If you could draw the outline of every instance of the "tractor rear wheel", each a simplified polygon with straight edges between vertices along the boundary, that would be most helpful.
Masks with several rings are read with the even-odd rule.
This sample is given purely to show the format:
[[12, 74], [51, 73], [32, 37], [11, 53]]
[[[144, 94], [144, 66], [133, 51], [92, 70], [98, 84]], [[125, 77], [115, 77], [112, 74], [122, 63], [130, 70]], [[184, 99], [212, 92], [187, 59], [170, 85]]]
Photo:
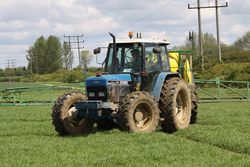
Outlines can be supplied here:
[[134, 92], [127, 95], [123, 100], [120, 105], [120, 108], [118, 112], [118, 117], [117, 119], [118, 127], [122, 130], [133, 132], [151, 132], [155, 131], [158, 125], [159, 121], [159, 112], [160, 112], [156, 101], [146, 92], [141, 92], [137, 91], [139, 92]]
[[75, 103], [79, 101], [87, 99], [86, 98], [86, 96], [79, 92], [72, 92], [70, 93], [64, 94], [63, 96], [59, 97], [55, 103], [55, 104], [52, 109], [52, 113], [51, 115], [53, 120], [52, 122], [55, 127], [55, 129], [61, 136], [68, 135], [77, 135], [85, 133], [87, 133], [92, 129], [93, 125], [93, 121], [89, 119], [82, 119], [77, 116], [78, 115], [78, 111], [75, 107]]
[[197, 100], [198, 98], [196, 91], [194, 90], [192, 93], [191, 98], [192, 96], [192, 106], [191, 113], [190, 124], [195, 124], [197, 122], [198, 108]]
[[162, 128], [164, 132], [172, 133], [178, 130], [178, 129], [182, 129], [187, 128], [190, 122], [191, 112], [191, 97], [186, 83], [182, 80], [178, 78], [171, 78], [167, 80], [166, 80], [162, 88], [162, 90], [159, 103], [159, 107], [161, 111], [161, 117], [163, 120], [161, 123]]

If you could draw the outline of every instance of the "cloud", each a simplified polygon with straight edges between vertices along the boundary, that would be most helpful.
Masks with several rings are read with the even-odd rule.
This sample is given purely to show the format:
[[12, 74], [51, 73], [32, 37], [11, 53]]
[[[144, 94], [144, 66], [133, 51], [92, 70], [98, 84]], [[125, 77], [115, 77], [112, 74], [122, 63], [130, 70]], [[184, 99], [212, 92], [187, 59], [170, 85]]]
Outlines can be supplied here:
[[[172, 45], [182, 45], [189, 31], [198, 31], [197, 20], [197, 10], [188, 10], [187, 5], [189, 2], [192, 6], [196, 6], [196, 0], [186, 0], [182, 1], [176, 0], [125, 0], [66, 0], [61, 0], [57, 1], [53, 0], [1, 0], [0, 13], [0, 47], [4, 47], [6, 51], [0, 53], [0, 58], [6, 57], [22, 57], [21, 63], [26, 62], [25, 58], [26, 50], [39, 36], [44, 35], [44, 36], [55, 35], [59, 37], [63, 40], [63, 35], [71, 35], [84, 34], [85, 48], [90, 49], [99, 46], [103, 46], [112, 39], [108, 36], [108, 32], [112, 32], [118, 37], [127, 37], [127, 31], [142, 32], [143, 36], [152, 37], [166, 37], [170, 41]], [[250, 16], [249, 10], [250, 6], [250, 1], [245, 0], [239, 1], [228, 0], [229, 8], [220, 8], [220, 25], [221, 39], [227, 43], [233, 43], [239, 37], [249, 30], [250, 24], [249, 20]], [[215, 18], [215, 9], [202, 9], [202, 28], [203, 32], [208, 32], [216, 35]], [[202, 5], [207, 5], [209, 1], [202, 1]], [[14, 53], [12, 49], [17, 49], [19, 53]], [[226, 1], [220, 1], [221, 5]], [[213, 1], [209, 2], [212, 6]]]
[[[47, 36], [52, 35], [56, 35], [62, 38], [64, 34], [67, 35], [85, 34], [92, 35], [100, 34], [111, 30], [117, 28], [118, 24], [113, 17], [102, 14], [98, 9], [86, 3], [81, 5], [77, 4], [75, 0], [62, 0], [58, 1], [48, 0], [40, 0], [36, 1], [28, 0], [23, 1], [13, 0], [2, 0], [0, 8], [0, 47], [6, 51], [0, 51], [0, 58], [11, 57], [17, 58], [22, 57], [20, 64], [25, 65], [26, 62], [25, 57], [27, 48], [41, 35]], [[4, 66], [3, 62], [0, 66], [0, 68]], [[20, 47], [25, 46], [27, 47]]]
[[29, 33], [27, 32], [0, 32], [0, 38], [2, 39], [6, 39], [21, 40], [27, 38], [29, 35]]
[[29, 46], [27, 45], [0, 45], [0, 53], [1, 59], [0, 64], [0, 68], [5, 68], [6, 66], [6, 60], [10, 59], [15, 60], [15, 66], [27, 66], [27, 61], [25, 57], [25, 51], [28, 50]]

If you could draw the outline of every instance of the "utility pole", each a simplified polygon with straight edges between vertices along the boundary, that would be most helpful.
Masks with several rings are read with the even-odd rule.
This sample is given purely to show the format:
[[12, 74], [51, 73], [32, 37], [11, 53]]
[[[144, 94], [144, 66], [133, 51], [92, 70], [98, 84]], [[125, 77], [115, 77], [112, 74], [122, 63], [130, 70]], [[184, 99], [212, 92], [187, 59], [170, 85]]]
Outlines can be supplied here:
[[16, 59], [6, 59], [6, 68], [12, 68], [14, 70], [16, 63]]
[[190, 4], [188, 4], [188, 9], [198, 9], [198, 21], [199, 37], [199, 55], [201, 58], [201, 67], [203, 71], [204, 69], [204, 62], [203, 51], [203, 47], [202, 34], [201, 21], [201, 17], [200, 8], [201, 10], [200, 4], [200, 0], [197, 0], [197, 7], [190, 7]]
[[[197, 0], [197, 7], [190, 7], [190, 4], [188, 4], [188, 9], [198, 9], [199, 30], [199, 33], [201, 33], [200, 30], [200, 18], [199, 14], [200, 16], [199, 12], [200, 14], [200, 9], [209, 8], [215, 8], [216, 10], [216, 23], [217, 35], [217, 39], [218, 55], [219, 60], [221, 63], [221, 54], [220, 39], [219, 27], [219, 23], [218, 8], [224, 7], [228, 7], [228, 3], [227, 1], [225, 5], [218, 5], [218, 0], [215, 0], [215, 5], [213, 6], [200, 6], [200, 0]], [[204, 69], [204, 64], [202, 65], [203, 67], [202, 69]], [[201, 62], [204, 63], [203, 61]], [[203, 55], [202, 58], [203, 59]], [[200, 44], [200, 41], [199, 42]]]
[[[83, 71], [85, 78], [87, 75], [87, 71], [86, 62], [82, 62], [81, 53], [81, 49], [85, 48], [83, 47], [85, 46], [81, 46], [79, 45], [84, 43], [84, 40], [81, 38], [83, 38], [83, 34], [81, 35], [71, 36], [67, 35], [69, 36], [64, 35], [65, 38], [68, 38], [68, 42], [64, 42], [69, 44], [70, 52], [71, 50], [72, 49], [76, 49], [78, 50], [79, 64], [79, 68], [82, 68], [82, 64], [83, 66]], [[72, 44], [76, 44], [78, 46], [74, 46], [72, 47]], [[76, 40], [71, 40], [73, 38]]]
[[[68, 41], [64, 43], [68, 43], [69, 45], [70, 50], [75, 49], [76, 49], [78, 50], [79, 64], [80, 69], [82, 66], [81, 56], [81, 52], [80, 50], [84, 48], [84, 46], [80, 46], [80, 44], [84, 43], [84, 40], [80, 40], [82, 37], [83, 39], [83, 34], [81, 35], [71, 36], [67, 35], [69, 36], [64, 35], [65, 38], [68, 38]], [[77, 44], [77, 46], [75, 47], [73, 46], [72, 48], [72, 44]], [[76, 40], [71, 40], [73, 38]]]
[[[8, 77], [12, 76], [11, 75], [15, 76], [14, 75], [16, 64], [16, 59], [6, 59], [5, 65], [6, 63], [6, 69], [9, 69], [7, 70], [8, 74]], [[11, 81], [9, 77], [8, 80], [9, 78], [9, 83]]]
[[219, 26], [219, 21], [218, 8], [223, 7], [228, 7], [228, 2], [226, 2], [226, 5], [218, 6], [218, 0], [215, 0], [215, 4], [216, 14], [216, 22], [217, 36], [217, 41], [218, 51], [219, 61], [221, 62], [222, 61], [221, 54], [220, 37]]

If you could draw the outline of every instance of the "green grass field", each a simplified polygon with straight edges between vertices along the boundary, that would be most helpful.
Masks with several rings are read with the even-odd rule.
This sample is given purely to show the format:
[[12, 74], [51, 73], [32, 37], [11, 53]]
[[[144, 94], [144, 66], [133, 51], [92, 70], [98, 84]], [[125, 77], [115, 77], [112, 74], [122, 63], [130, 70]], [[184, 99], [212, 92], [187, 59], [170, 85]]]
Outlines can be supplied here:
[[116, 129], [111, 131], [99, 132], [95, 130], [87, 136], [65, 137], [58, 136], [52, 125], [50, 116], [51, 110], [51, 106], [36, 107], [32, 106], [20, 107], [0, 107], [0, 166], [84, 166], [132, 166], [150, 166], [215, 166], [250, 166], [250, 103], [224, 103], [200, 104], [199, 109], [198, 124], [192, 125], [187, 129], [179, 131], [173, 134], [168, 134], [164, 133], [160, 130], [154, 133], [148, 134], [138, 134], [122, 132]]

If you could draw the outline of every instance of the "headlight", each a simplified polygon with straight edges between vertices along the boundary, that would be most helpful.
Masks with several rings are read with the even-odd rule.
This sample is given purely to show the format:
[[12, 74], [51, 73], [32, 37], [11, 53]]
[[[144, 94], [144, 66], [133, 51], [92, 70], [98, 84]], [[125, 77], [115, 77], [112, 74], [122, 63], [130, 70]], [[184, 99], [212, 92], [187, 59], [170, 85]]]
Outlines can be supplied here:
[[104, 97], [105, 95], [105, 93], [103, 92], [99, 92], [98, 95], [100, 97]]
[[89, 97], [94, 97], [95, 95], [95, 93], [93, 92], [89, 92], [88, 96], [89, 94]]

